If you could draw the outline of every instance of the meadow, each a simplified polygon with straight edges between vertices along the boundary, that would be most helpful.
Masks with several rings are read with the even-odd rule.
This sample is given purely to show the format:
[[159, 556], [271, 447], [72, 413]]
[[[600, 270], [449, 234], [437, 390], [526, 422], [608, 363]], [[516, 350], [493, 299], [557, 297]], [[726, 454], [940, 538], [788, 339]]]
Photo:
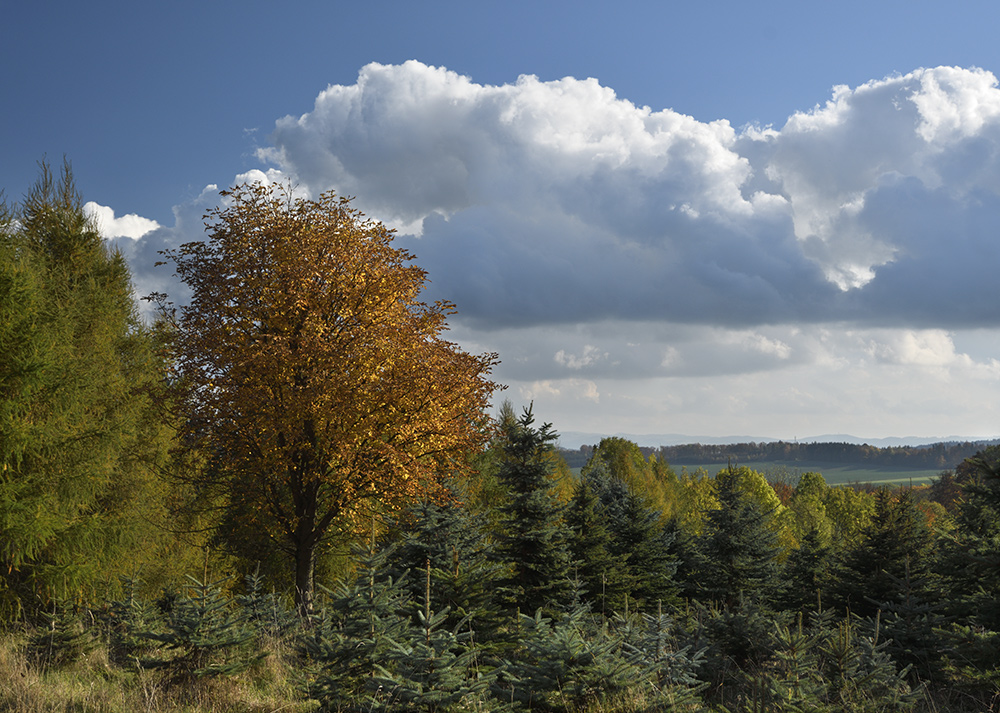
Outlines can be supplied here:
[[[856, 484], [889, 485], [893, 486], [906, 485], [927, 485], [940, 474], [940, 470], [928, 470], [910, 469], [903, 467], [876, 467], [869, 465], [853, 465], [841, 463], [790, 461], [764, 461], [743, 464], [759, 472], [772, 482], [784, 482], [794, 486], [802, 474], [808, 472], [819, 472], [830, 486]], [[679, 474], [682, 469], [690, 472], [701, 469], [713, 476], [728, 466], [720, 463], [674, 465]]]

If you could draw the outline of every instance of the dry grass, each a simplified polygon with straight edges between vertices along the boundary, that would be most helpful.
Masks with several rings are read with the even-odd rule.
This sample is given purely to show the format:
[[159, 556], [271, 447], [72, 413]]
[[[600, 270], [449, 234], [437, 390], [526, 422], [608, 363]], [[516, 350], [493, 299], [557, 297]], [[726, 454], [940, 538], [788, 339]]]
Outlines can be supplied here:
[[255, 667], [241, 675], [223, 679], [203, 679], [183, 684], [171, 683], [162, 672], [118, 667], [109, 662], [106, 649], [101, 647], [68, 666], [47, 668], [32, 662], [25, 653], [24, 636], [7, 634], [0, 636], [0, 712], [23, 713], [272, 713], [305, 713], [316, 709], [316, 701], [305, 701], [294, 685], [294, 671], [281, 649], [274, 649]]

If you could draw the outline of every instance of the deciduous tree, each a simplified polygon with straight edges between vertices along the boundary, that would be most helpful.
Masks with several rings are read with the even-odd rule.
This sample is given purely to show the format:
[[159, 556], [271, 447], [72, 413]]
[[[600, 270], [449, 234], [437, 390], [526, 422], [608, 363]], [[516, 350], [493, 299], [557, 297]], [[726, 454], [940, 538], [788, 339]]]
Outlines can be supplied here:
[[213, 466], [202, 473], [202, 485], [211, 486], [225, 509], [256, 525], [294, 564], [296, 601], [302, 613], [310, 611], [317, 549], [336, 528], [368, 506], [391, 507], [432, 490], [442, 474], [462, 471], [466, 454], [479, 448], [485, 436], [483, 415], [495, 386], [488, 378], [496, 355], [472, 356], [441, 337], [454, 307], [447, 303], [426, 304], [418, 300], [427, 276], [409, 253], [392, 245], [393, 231], [353, 210], [348, 199], [328, 193], [315, 200], [294, 197], [283, 188], [253, 183], [222, 192], [228, 204], [207, 214], [208, 238], [165, 253], [193, 294], [190, 303], [171, 314], [175, 325], [174, 356], [187, 422], [185, 440], [208, 454]]

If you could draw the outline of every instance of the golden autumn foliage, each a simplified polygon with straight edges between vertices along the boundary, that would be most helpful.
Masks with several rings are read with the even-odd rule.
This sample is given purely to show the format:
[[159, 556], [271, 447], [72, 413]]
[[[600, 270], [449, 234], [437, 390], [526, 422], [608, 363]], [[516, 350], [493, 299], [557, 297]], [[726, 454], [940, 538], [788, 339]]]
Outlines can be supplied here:
[[193, 294], [190, 304], [175, 314], [174, 359], [188, 424], [185, 439], [208, 455], [213, 464], [203, 477], [227, 491], [228, 508], [253, 521], [296, 562], [296, 585], [300, 604], [308, 605], [316, 547], [332, 527], [369, 504], [392, 507], [434, 489], [441, 475], [462, 470], [465, 455], [479, 448], [486, 436], [484, 413], [496, 385], [488, 379], [496, 355], [472, 356], [441, 337], [452, 305], [418, 301], [427, 275], [406, 251], [393, 247], [393, 232], [351, 208], [349, 200], [327, 193], [315, 201], [291, 197], [285, 189], [254, 184], [223, 192], [229, 206], [208, 213], [208, 239], [165, 253]]

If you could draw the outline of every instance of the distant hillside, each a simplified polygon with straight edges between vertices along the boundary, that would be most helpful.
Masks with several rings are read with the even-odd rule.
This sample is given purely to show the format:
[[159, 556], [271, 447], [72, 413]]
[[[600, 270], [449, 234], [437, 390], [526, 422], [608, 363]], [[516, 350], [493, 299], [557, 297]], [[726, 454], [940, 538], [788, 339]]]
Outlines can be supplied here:
[[[624, 438], [639, 445], [657, 448], [663, 446], [676, 446], [690, 444], [708, 444], [719, 445], [757, 443], [778, 443], [784, 439], [747, 435], [711, 436], [697, 436], [673, 433], [661, 434], [596, 433], [592, 432], [559, 431], [559, 443], [562, 448], [573, 450], [586, 445], [596, 445], [604, 436], [614, 436]], [[789, 442], [796, 443], [846, 443], [858, 445], [868, 445], [881, 448], [903, 446], [926, 446], [942, 443], [954, 444], [965, 443], [980, 443], [985, 444], [1000, 443], [1000, 439], [952, 435], [940, 437], [919, 437], [915, 436], [876, 438], [864, 438], [847, 434], [826, 434], [814, 436], [794, 438]]]
[[[646, 456], [653, 454], [673, 466], [733, 463], [752, 467], [755, 462], [812, 463], [850, 464], [875, 468], [906, 468], [912, 470], [949, 470], [987, 446], [1000, 443], [997, 439], [986, 441], [947, 442], [915, 446], [876, 447], [872, 445], [841, 442], [824, 442], [792, 443], [780, 441], [725, 444], [690, 444], [655, 447], [639, 447]], [[561, 453], [571, 467], [580, 467], [586, 463], [592, 451], [592, 446], [583, 446], [578, 449], [562, 449]]]

